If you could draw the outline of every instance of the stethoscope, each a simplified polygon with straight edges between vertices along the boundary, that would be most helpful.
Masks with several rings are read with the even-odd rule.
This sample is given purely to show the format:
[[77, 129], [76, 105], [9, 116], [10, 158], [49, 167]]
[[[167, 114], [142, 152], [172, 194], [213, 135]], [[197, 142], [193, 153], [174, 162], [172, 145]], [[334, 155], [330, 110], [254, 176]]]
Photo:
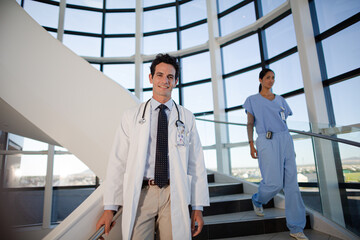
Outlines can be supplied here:
[[[176, 127], [181, 127], [179, 126], [183, 127], [185, 126], [183, 122], [180, 119], [180, 115], [178, 107], [174, 100], [173, 101], [173, 102], [176, 108], [178, 115], [178, 119], [175, 123]], [[139, 121], [140, 124], [144, 124], [146, 121], [145, 117], [145, 113], [147, 106], [151, 99], [151, 97], [145, 104], [145, 106], [143, 112], [142, 117]]]

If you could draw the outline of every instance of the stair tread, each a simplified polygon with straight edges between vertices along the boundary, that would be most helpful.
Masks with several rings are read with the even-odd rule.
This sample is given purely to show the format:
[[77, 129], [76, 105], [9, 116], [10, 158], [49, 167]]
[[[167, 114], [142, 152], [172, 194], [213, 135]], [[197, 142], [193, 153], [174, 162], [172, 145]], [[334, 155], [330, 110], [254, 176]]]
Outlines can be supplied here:
[[213, 182], [215, 183], [208, 183], [208, 186], [211, 187], [225, 186], [236, 185], [240, 185], [243, 183], [234, 182], [236, 183], [219, 183]]
[[241, 193], [240, 194], [236, 194], [226, 195], [216, 196], [210, 197], [210, 203], [224, 202], [240, 200], [246, 200], [251, 199], [252, 195], [251, 194], [247, 194]]
[[285, 211], [284, 209], [274, 208], [264, 209], [265, 216], [264, 217], [260, 217], [255, 214], [254, 211], [249, 211], [239, 212], [224, 214], [205, 216], [204, 215], [204, 219], [205, 225], [208, 225], [224, 223], [240, 222], [253, 221], [264, 220], [278, 218], [285, 218]]

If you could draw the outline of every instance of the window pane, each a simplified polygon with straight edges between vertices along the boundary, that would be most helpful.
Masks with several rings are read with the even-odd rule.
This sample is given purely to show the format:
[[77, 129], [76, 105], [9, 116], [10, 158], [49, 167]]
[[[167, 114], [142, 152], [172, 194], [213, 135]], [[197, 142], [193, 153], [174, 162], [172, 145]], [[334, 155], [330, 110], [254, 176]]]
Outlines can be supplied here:
[[290, 129], [294, 129], [299, 130], [308, 131], [310, 130], [308, 113], [307, 108], [306, 100], [305, 98], [305, 94], [300, 94], [302, 95], [297, 95], [293, 97], [287, 98], [286, 99], [287, 102], [291, 109], [292, 109], [293, 115], [288, 117], [287, 121], [287, 124]]
[[[143, 94], [143, 101], [146, 101], [152, 97], [152, 92], [153, 94], [152, 90], [150, 91], [144, 91]], [[174, 88], [173, 91], [175, 90]]]
[[360, 109], [358, 106], [360, 102], [360, 96], [357, 89], [360, 89], [360, 77], [356, 77], [351, 79], [350, 79], [330, 86], [331, 95], [335, 118], [337, 125], [341, 126], [353, 124], [359, 124], [360, 116]]
[[260, 54], [258, 38], [256, 34], [226, 46], [222, 48], [223, 58], [224, 74], [229, 73], [255, 64], [260, 63]]
[[[358, 183], [360, 182], [360, 170], [358, 166], [360, 165], [360, 148], [353, 146], [347, 144], [339, 143], [339, 148], [343, 170], [344, 178], [345, 182], [349, 182]], [[339, 134], [338, 137], [341, 138], [346, 139], [352, 141], [359, 142], [360, 140], [360, 132], [349, 132], [351, 133]]]
[[96, 187], [88, 187], [90, 188], [58, 189], [53, 189], [53, 201], [51, 219], [51, 223], [55, 225], [66, 218], [70, 214], [85, 200], [92, 194]]
[[73, 51], [77, 54], [81, 56], [85, 56], [100, 57], [101, 42], [101, 38], [82, 36], [64, 34], [63, 43]]
[[107, 64], [103, 66], [103, 70], [104, 74], [105, 74], [125, 88], [129, 89], [130, 88], [135, 88], [135, 65], [133, 64], [117, 64], [115, 65]]
[[[37, 190], [39, 189], [29, 190], [30, 189], [24, 190], [19, 189], [6, 192], [5, 197], [1, 199], [3, 204], [2, 207], [6, 206], [6, 212], [11, 213], [11, 218], [9, 219], [12, 227], [19, 226], [24, 227], [24, 225], [33, 225], [31, 224], [41, 225], [43, 221], [44, 195], [44, 190]], [[22, 239], [29, 239], [30, 239], [29, 234], [25, 235]], [[14, 238], [10, 237], [10, 239], [21, 239], [19, 236]], [[5, 217], [3, 214], [1, 217]], [[27, 234], [23, 232], [23, 234]], [[4, 212], [1, 213], [4, 214]], [[4, 232], [1, 233], [4, 234]]]
[[154, 31], [168, 29], [177, 27], [176, 26], [176, 14], [175, 7], [168, 7], [170, 8], [165, 8], [156, 10], [146, 11], [144, 13], [144, 20], [143, 18], [144, 24], [144, 32], [150, 32]]
[[90, 185], [95, 185], [95, 174], [81, 161], [72, 154], [64, 154], [60, 155], [56, 153], [54, 157], [53, 182], [53, 186], [67, 186]]
[[[80, 0], [82, 1], [76, 0], [66, 0], [66, 4], [70, 4], [83, 6], [95, 8], [103, 8], [103, 0]], [[106, 0], [108, 1], [110, 0]]]
[[[254, 181], [259, 182], [261, 178], [260, 169], [259, 171], [258, 165], [258, 161], [252, 158], [250, 154], [250, 150], [249, 146], [246, 146], [242, 147], [230, 148], [230, 152], [232, 171], [233, 175], [242, 178], [246, 179], [249, 181]], [[246, 168], [250, 168], [251, 169], [246, 169]]]
[[215, 149], [211, 149], [209, 150], [204, 150], [204, 159], [206, 168], [215, 171], [217, 171], [217, 160], [216, 151]]
[[9, 143], [9, 150], [15, 150], [32, 151], [47, 151], [48, 149], [48, 144], [43, 142], [32, 139], [9, 133], [9, 141], [12, 143]]
[[207, 18], [206, 5], [206, 1], [204, 0], [194, 0], [180, 5], [180, 18], [181, 26], [187, 25], [187, 24], [195, 22], [199, 20], [205, 19]]
[[144, 3], [144, 7], [155, 6], [163, 4], [175, 2], [175, 0], [144, 0], [143, 3], [144, 1], [143, 5]]
[[135, 13], [107, 13], [106, 15], [105, 28], [105, 33], [108, 34], [112, 34], [131, 33], [135, 33]]
[[315, 0], [316, 13], [318, 20], [320, 32], [325, 31], [339, 23], [356, 14], [360, 11], [360, 1], [356, 0]]
[[106, 57], [118, 57], [131, 56], [135, 54], [135, 38], [105, 38], [105, 42], [104, 55]]
[[292, 15], [289, 15], [280, 21], [265, 30], [266, 40], [267, 43], [268, 57], [271, 58], [297, 45]]
[[[215, 143], [215, 126], [213, 122], [202, 121], [200, 120], [196, 120], [196, 126], [200, 137], [201, 143], [203, 146], [207, 146], [214, 145]], [[214, 120], [214, 116], [212, 115], [208, 115], [204, 116], [201, 116], [198, 118], [210, 120]], [[215, 157], [216, 159], [216, 155], [215, 153]]]
[[275, 82], [273, 88], [274, 93], [280, 95], [301, 88], [303, 88], [303, 84], [298, 53], [295, 53], [274, 63], [269, 66], [275, 73]]
[[106, 7], [107, 9], [122, 8], [135, 8], [136, 6], [136, 1], [122, 0], [106, 0]]
[[236, 76], [225, 79], [226, 98], [227, 108], [237, 106], [243, 104], [248, 96], [255, 94], [258, 92], [259, 85], [259, 81], [258, 76], [261, 69], [256, 69]]
[[194, 113], [209, 111], [213, 111], [213, 103], [212, 88], [211, 83], [205, 83], [182, 88], [184, 89], [183, 90], [183, 94], [184, 98], [183, 105], [187, 108]]
[[221, 18], [220, 19], [220, 28], [221, 36], [224, 36], [235, 31], [247, 26], [256, 21], [255, 11], [253, 2], [250, 3], [231, 13]]
[[281, 5], [282, 4], [286, 2], [286, 0], [261, 0], [263, 15], [264, 16]]
[[322, 41], [323, 48], [328, 78], [330, 78], [357, 68], [360, 66], [360, 46], [359, 42], [360, 36], [360, 22], [355, 24]]
[[70, 8], [66, 8], [65, 13], [65, 21], [64, 26], [65, 30], [71, 30], [84, 32], [97, 33], [101, 33], [102, 23], [102, 13], [98, 12], [89, 11], [83, 10], [79, 10]]
[[208, 26], [207, 24], [204, 24], [194, 27], [181, 31], [181, 48], [183, 49], [199, 45], [207, 42], [208, 40]]
[[[229, 138], [230, 143], [243, 142], [248, 142], [247, 130], [247, 126], [229, 125], [228, 124]], [[232, 111], [227, 113], [228, 119], [229, 122], [234, 123], [239, 123], [246, 124], [247, 122], [247, 116], [245, 112], [245, 108], [240, 110]], [[254, 131], [254, 139], [256, 139], [256, 134]]]
[[152, 85], [149, 80], [149, 74], [151, 73], [150, 68], [151, 64], [150, 62], [148, 63], [143, 63], [143, 88], [147, 88], [151, 87], [152, 89]]
[[168, 33], [166, 34], [161, 34], [145, 37], [144, 38], [144, 54], [151, 54], [164, 53], [168, 52], [177, 51], [177, 38], [176, 33]]
[[317, 182], [317, 176], [314, 158], [313, 146], [312, 141], [311, 139], [303, 139], [299, 140], [294, 140], [294, 145], [296, 156], [296, 161], [298, 172], [297, 177], [298, 175], [298, 181], [301, 182]]
[[21, 156], [9, 155], [6, 157], [5, 180], [4, 186], [9, 188], [24, 187], [38, 187], [45, 186], [45, 181], [47, 161], [47, 155], [23, 155]]
[[[211, 77], [210, 62], [209, 52], [204, 52], [206, 53], [203, 53], [187, 57], [181, 59], [182, 65], [182, 83], [186, 83], [198, 80], [209, 78]], [[211, 94], [211, 91], [207, 93]]]
[[59, 8], [58, 6], [42, 3], [34, 1], [26, 1], [24, 4], [24, 8], [30, 16], [40, 24], [40, 25], [54, 28], [58, 28]]
[[222, 0], [218, 0], [218, 12], [222, 12], [239, 3], [243, 1], [235, 0], [225, 0], [227, 1]]

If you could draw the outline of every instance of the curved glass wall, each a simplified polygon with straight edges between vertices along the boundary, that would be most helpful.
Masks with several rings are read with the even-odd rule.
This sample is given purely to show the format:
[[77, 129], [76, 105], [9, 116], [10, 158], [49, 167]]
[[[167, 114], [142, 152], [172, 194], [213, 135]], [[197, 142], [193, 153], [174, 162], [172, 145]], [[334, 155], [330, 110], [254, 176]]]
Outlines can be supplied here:
[[[273, 89], [275, 93], [284, 96], [295, 114], [288, 120], [289, 128], [309, 131], [311, 127], [308, 123], [309, 117], [307, 101], [297, 44], [296, 34], [290, 2], [285, 0], [218, 0], [213, 8], [217, 9], [217, 14], [208, 16], [207, 6], [214, 1], [198, 0], [143, 0], [141, 12], [137, 12], [136, 1], [116, 0], [77, 1], [68, 0], [63, 16], [59, 16], [61, 1], [43, 0], [17, 0], [20, 5], [41, 25], [54, 36], [63, 34], [63, 44], [84, 58], [109, 77], [131, 91], [135, 89], [136, 81], [142, 82], [143, 87], [140, 91], [144, 100], [151, 98], [151, 85], [148, 80], [150, 62], [158, 52], [169, 52], [178, 56], [181, 67], [179, 84], [172, 94], [175, 101], [185, 106], [201, 118], [216, 119], [217, 106], [219, 102], [225, 102], [223, 110], [228, 121], [246, 123], [246, 115], [242, 106], [247, 96], [258, 93], [258, 74], [261, 68], [270, 67], [275, 71], [276, 81]], [[309, 0], [311, 16], [325, 95], [330, 126], [360, 125], [360, 114], [357, 104], [360, 100], [356, 92], [359, 81], [360, 69], [359, 21], [360, 2], [356, 0], [343, 1], [327, 0]], [[249, 180], [261, 177], [255, 170], [247, 173], [241, 169], [257, 167], [257, 162], [250, 159], [248, 145], [229, 147], [229, 152], [232, 174]], [[317, 178], [314, 174], [315, 162], [310, 139], [295, 141], [299, 169], [309, 181], [318, 182]], [[207, 166], [215, 171], [218, 167], [215, 148], [216, 138], [214, 124], [205, 124], [198, 122], [201, 139], [204, 146]], [[215, 72], [222, 77], [223, 93], [213, 95], [211, 60], [216, 55], [208, 44], [215, 39], [218, 44], [220, 53], [217, 63], [222, 66]], [[229, 125], [226, 137], [229, 143], [247, 141], [246, 131]], [[139, 54], [143, 58], [141, 79], [136, 79], [135, 54]], [[356, 134], [341, 134], [341, 137], [359, 141], [360, 137]], [[63, 19], [64, 32], [58, 32], [59, 20]], [[136, 46], [136, 36], [142, 36], [141, 46]], [[142, 14], [142, 22], [136, 22], [136, 14]], [[209, 29], [211, 21], [215, 22], [215, 29]], [[259, 25], [259, 19], [267, 19], [263, 25]], [[259, 26], [252, 30], [246, 31], [248, 26]], [[355, 154], [358, 164], [360, 157]]]

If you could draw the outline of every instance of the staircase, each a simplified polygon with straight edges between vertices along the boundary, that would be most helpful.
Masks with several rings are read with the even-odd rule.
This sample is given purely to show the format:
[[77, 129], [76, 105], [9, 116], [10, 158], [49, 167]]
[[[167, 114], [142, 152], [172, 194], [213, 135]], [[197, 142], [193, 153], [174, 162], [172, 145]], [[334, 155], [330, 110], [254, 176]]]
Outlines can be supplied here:
[[[229, 183], [217, 183], [215, 180], [215, 175], [212, 173], [208, 175], [210, 199], [210, 207], [205, 207], [203, 213], [205, 225], [201, 233], [197, 237], [193, 238], [197, 240], [210, 239], [229, 238], [256, 235], [279, 232], [289, 231], [286, 226], [285, 210], [274, 207], [274, 199], [264, 206], [265, 217], [259, 217], [254, 213], [251, 200], [252, 194], [244, 193], [243, 183], [239, 182]], [[306, 228], [310, 229], [310, 219], [307, 214], [307, 223]]]

